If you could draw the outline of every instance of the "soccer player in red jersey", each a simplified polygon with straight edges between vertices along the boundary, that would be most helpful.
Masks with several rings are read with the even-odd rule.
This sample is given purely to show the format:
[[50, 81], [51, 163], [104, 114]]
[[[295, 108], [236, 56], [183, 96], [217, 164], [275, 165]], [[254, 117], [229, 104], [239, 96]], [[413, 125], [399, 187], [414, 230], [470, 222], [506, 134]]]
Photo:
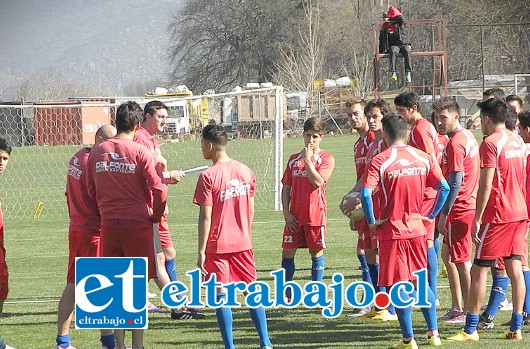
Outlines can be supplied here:
[[[67, 276], [67, 282], [58, 305], [58, 332], [56, 340], [58, 349], [64, 348], [75, 349], [70, 343], [69, 329], [75, 304], [75, 257], [99, 257], [100, 233], [100, 217], [96, 201], [89, 197], [86, 184], [87, 170], [87, 163], [91, 148], [86, 147], [79, 150], [70, 160], [67, 176], [66, 198], [70, 220], [68, 239], [69, 239], [69, 258]], [[116, 135], [116, 127], [109, 125], [102, 125], [95, 134], [95, 146]], [[112, 330], [101, 330], [101, 340], [103, 349], [112, 349], [116, 346]]]
[[[0, 204], [0, 276], [1, 274], [0, 283], [0, 318], [2, 314], [4, 301], [7, 297], [9, 288], [8, 287], [8, 280], [9, 276], [8, 271], [8, 267], [6, 263], [6, 253], [4, 245], [4, 235], [3, 216], [2, 209]], [[5, 139], [0, 138], [0, 174], [2, 174], [6, 169], [12, 149]], [[2, 340], [0, 335], [0, 348], [15, 349], [7, 344]]]
[[[359, 138], [354, 145], [354, 158], [356, 170], [356, 183], [363, 177], [367, 162], [367, 153], [370, 146], [375, 139], [375, 133], [370, 131], [364, 111], [367, 102], [361, 98], [352, 98], [345, 103], [347, 116], [351, 126], [358, 133]], [[363, 281], [372, 283], [368, 267], [364, 248], [371, 248], [370, 232], [364, 219], [357, 222], [350, 220], [350, 229], [358, 231], [357, 254], [361, 267]], [[354, 192], [349, 192], [342, 200], [340, 206], [341, 211], [346, 214], [360, 204], [358, 197], [353, 199], [350, 195]], [[355, 309], [352, 315], [361, 316], [369, 312], [370, 307], [365, 308], [359, 308]]]
[[[435, 113], [436, 126], [440, 134], [448, 136], [449, 140], [444, 152], [442, 169], [450, 187], [450, 192], [439, 217], [438, 230], [444, 237], [444, 248], [449, 254], [451, 263], [447, 267], [449, 272], [454, 265], [457, 279], [449, 279], [451, 288], [459, 289], [461, 294], [451, 295], [457, 297], [452, 299], [452, 307], [453, 315], [447, 322], [452, 323], [465, 323], [465, 314], [468, 310], [467, 304], [470, 284], [471, 254], [472, 247], [471, 232], [474, 217], [480, 164], [478, 143], [471, 132], [460, 125], [459, 118], [460, 107], [453, 99], [443, 98], [433, 102], [432, 108]], [[463, 309], [461, 306], [463, 299]], [[453, 275], [452, 271], [449, 275]]]
[[[414, 277], [412, 273], [427, 267], [427, 256], [425, 240], [426, 230], [425, 225], [432, 222], [442, 207], [449, 189], [438, 165], [431, 156], [419, 150], [404, 144], [408, 134], [408, 126], [404, 118], [393, 113], [387, 113], [382, 120], [384, 141], [388, 148], [373, 158], [367, 170], [361, 194], [363, 209], [370, 228], [378, 234], [380, 263], [379, 285], [389, 287], [400, 281], [412, 282]], [[412, 322], [412, 306], [396, 309], [402, 333], [403, 341], [393, 346], [393, 348], [417, 348], [413, 333]], [[435, 306], [421, 308], [428, 326], [429, 345], [441, 345], [438, 331]], [[438, 192], [434, 205], [425, 217], [423, 213], [423, 196], [427, 187], [434, 187]], [[375, 189], [381, 192], [380, 214], [377, 220], [375, 215], [372, 194]], [[427, 287], [427, 295], [430, 303], [434, 305], [435, 299], [431, 290]], [[409, 294], [401, 290], [400, 296], [404, 300], [410, 299]]]
[[[227, 140], [227, 135], [222, 126], [218, 125], [207, 125], [202, 132], [201, 146], [203, 157], [208, 160], [212, 160], [213, 165], [199, 176], [194, 196], [193, 202], [200, 206], [198, 225], [198, 256], [197, 265], [208, 280], [213, 273], [219, 283], [225, 284], [233, 282], [240, 282], [250, 283], [256, 280], [256, 270], [251, 238], [251, 224], [254, 214], [254, 201], [256, 182], [255, 174], [245, 165], [236, 160], [231, 159], [226, 152]], [[216, 309], [216, 316], [221, 332], [225, 349], [235, 349], [232, 330], [233, 321], [231, 308], [222, 306]], [[260, 349], [273, 349], [268, 333], [266, 314], [264, 307], [249, 308], [250, 315], [260, 338]], [[216, 296], [218, 302], [225, 301], [227, 296], [223, 289], [219, 288]]]
[[[295, 270], [295, 254], [298, 248], [308, 248], [312, 260], [311, 277], [313, 281], [322, 281], [324, 273], [324, 256], [327, 214], [327, 205], [325, 193], [326, 184], [329, 180], [335, 165], [333, 156], [321, 149], [320, 145], [325, 129], [325, 122], [315, 117], [310, 117], [304, 124], [304, 147], [301, 152], [290, 155], [282, 180], [283, 185], [282, 194], [283, 213], [286, 224], [283, 235], [282, 268], [285, 268], [286, 281], [292, 281]], [[291, 299], [291, 290], [289, 287], [286, 291], [286, 298]]]
[[[413, 92], [402, 93], [395, 97], [394, 102], [398, 114], [403, 116], [411, 128], [408, 144], [427, 153], [437, 164], [438, 140], [438, 134], [433, 124], [423, 117], [420, 113], [420, 101], [418, 95]], [[427, 227], [427, 234], [426, 238], [428, 258], [428, 276], [429, 285], [436, 299], [438, 299], [437, 290], [438, 258], [434, 245], [435, 225], [434, 221]], [[423, 207], [423, 214], [426, 215], [432, 208], [437, 192], [431, 187], [426, 189]]]
[[[167, 161], [162, 155], [155, 134], [163, 131], [166, 119], [168, 116], [168, 108], [163, 102], [155, 100], [147, 103], [144, 108], [144, 118], [140, 128], [134, 137], [134, 141], [147, 147], [153, 154], [157, 162], [157, 166], [162, 176], [163, 182], [167, 184], [176, 184], [186, 175], [181, 171], [175, 170], [169, 171], [167, 165]], [[161, 220], [158, 224], [158, 231], [155, 230], [155, 249], [161, 247], [162, 251], [157, 251], [158, 276], [155, 280], [160, 290], [171, 281], [178, 281], [175, 263], [176, 252], [173, 245], [167, 219], [167, 212], [165, 212]], [[171, 309], [171, 317], [175, 319], [190, 319], [188, 318], [200, 319], [204, 318], [204, 313], [184, 306], [181, 309]], [[158, 311], [158, 308], [152, 306], [153, 311]], [[183, 297], [178, 294], [177, 299]]]
[[[91, 150], [87, 165], [87, 187], [89, 196], [97, 201], [101, 219], [101, 257], [148, 257], [148, 278], [156, 278], [156, 263], [154, 254], [153, 223], [158, 223], [164, 213], [167, 194], [167, 187], [162, 181], [156, 167], [156, 162], [150, 150], [132, 140], [139, 129], [143, 116], [143, 109], [135, 102], [125, 102], [118, 107], [116, 115], [117, 136], [99, 144]], [[132, 349], [143, 349], [143, 329], [134, 329], [132, 333]], [[117, 349], [125, 349], [125, 330], [115, 330]], [[127, 217], [123, 218], [126, 211]]]
[[475, 216], [472, 231], [472, 236], [476, 245], [475, 259], [471, 271], [471, 282], [469, 302], [469, 311], [466, 316], [466, 323], [463, 331], [447, 339], [457, 341], [479, 341], [479, 336], [476, 330], [479, 320], [479, 313], [486, 289], [487, 270], [494, 264], [497, 259], [503, 257], [508, 275], [511, 281], [513, 306], [512, 321], [510, 328], [501, 338], [515, 340], [521, 339], [522, 312], [525, 293], [525, 287], [521, 260], [526, 250], [527, 238], [528, 216], [526, 208], [524, 188], [519, 185], [525, 181], [525, 164], [526, 146], [515, 134], [506, 129], [507, 109], [504, 101], [497, 99], [489, 99], [478, 104], [481, 111], [480, 115], [483, 134], [487, 136], [480, 146], [481, 169]]

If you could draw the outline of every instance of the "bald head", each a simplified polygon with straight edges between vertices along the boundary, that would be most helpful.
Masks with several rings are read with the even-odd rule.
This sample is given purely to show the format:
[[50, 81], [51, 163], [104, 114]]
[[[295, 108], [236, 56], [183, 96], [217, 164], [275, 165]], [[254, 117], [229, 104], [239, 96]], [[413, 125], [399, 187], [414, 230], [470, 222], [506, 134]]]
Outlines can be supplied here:
[[97, 145], [102, 142], [107, 140], [108, 139], [113, 137], [116, 136], [117, 131], [115, 127], [109, 124], [105, 124], [98, 129], [95, 136], [95, 145]]

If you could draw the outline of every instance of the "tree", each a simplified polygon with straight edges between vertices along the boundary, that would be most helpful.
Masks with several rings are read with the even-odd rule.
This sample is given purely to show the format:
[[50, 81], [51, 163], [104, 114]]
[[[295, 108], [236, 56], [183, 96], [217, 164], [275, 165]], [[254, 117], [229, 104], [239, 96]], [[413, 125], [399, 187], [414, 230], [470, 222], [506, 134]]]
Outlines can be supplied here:
[[90, 96], [100, 94], [93, 87], [73, 81], [68, 81], [63, 78], [60, 73], [53, 71], [49, 71], [45, 73], [32, 76], [26, 79], [16, 87], [15, 94], [15, 100], [38, 101], [64, 100], [70, 97], [79, 97]]
[[295, 1], [273, 0], [264, 2], [257, 0], [189, 0], [181, 12], [173, 17], [170, 27], [172, 42], [169, 52], [173, 66], [171, 79], [172, 83], [185, 84], [196, 90], [203, 91], [210, 88], [219, 89], [229, 89], [236, 85], [243, 85], [249, 82], [270, 82], [274, 69], [274, 63], [279, 56], [278, 44], [291, 34], [288, 29], [289, 23], [296, 10]]

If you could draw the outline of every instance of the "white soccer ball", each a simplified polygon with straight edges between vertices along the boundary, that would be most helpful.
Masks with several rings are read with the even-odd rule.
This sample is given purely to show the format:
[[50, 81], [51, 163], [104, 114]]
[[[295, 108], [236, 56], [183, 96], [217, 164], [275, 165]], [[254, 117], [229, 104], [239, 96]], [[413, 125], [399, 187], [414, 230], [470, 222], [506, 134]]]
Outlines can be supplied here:
[[[362, 209], [362, 205], [359, 203], [354, 209], [344, 214], [349, 218], [354, 221], [358, 221], [365, 217]], [[346, 196], [343, 202], [347, 200], [348, 199], [358, 199], [361, 193], [357, 192], [352, 192]]]
[[362, 205], [360, 204], [358, 204], [354, 209], [346, 213], [347, 216], [353, 221], [359, 221], [363, 219], [364, 218], [364, 214], [362, 209]]

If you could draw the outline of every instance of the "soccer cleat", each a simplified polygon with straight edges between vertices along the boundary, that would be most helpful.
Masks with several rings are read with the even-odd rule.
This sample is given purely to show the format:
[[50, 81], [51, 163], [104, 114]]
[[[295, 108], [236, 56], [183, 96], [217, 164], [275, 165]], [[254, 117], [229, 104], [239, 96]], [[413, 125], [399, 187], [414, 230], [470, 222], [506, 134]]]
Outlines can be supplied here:
[[442, 344], [441, 338], [438, 336], [430, 336], [428, 339], [428, 345], [433, 346], [441, 346]]
[[7, 345], [0, 337], [0, 349], [15, 349], [17, 348]]
[[150, 302], [148, 302], [148, 312], [151, 313], [157, 313], [161, 311], [160, 308], [156, 307], [155, 305]]
[[494, 327], [494, 322], [492, 321], [488, 321], [481, 318], [478, 323], [477, 328], [479, 330], [493, 329]]
[[372, 308], [369, 312], [361, 316], [363, 318], [371, 318], [378, 314], [378, 312], [374, 309], [376, 308]]
[[396, 72], [392, 72], [392, 74], [390, 78], [390, 82], [394, 83], [398, 81], [398, 78]]
[[[513, 304], [506, 299], [504, 299], [499, 305], [499, 306], [498, 310], [503, 311], [512, 311], [513, 309]], [[486, 310], [486, 309], [488, 305], [486, 302], [481, 308], [481, 310]]]
[[457, 316], [463, 312], [459, 310], [450, 309], [450, 310], [443, 315], [444, 316], [439, 317], [439, 320], [448, 320], [453, 318], [456, 316]]
[[398, 343], [391, 346], [390, 348], [393, 349], [418, 349], [418, 346], [415, 340], [413, 338], [409, 343], [405, 343], [402, 341]]
[[511, 331], [507, 331], [503, 334], [499, 336], [500, 339], [515, 340], [521, 340], [522, 338], [521, 330], [516, 330], [512, 332]]
[[447, 320], [445, 320], [445, 323], [450, 324], [464, 324], [466, 320], [466, 315], [463, 313], [461, 313]]
[[398, 319], [396, 314], [391, 314], [388, 310], [384, 309], [382, 310], [377, 312], [377, 314], [370, 318], [370, 320], [377, 321], [397, 321]]
[[369, 307], [358, 308], [354, 308], [352, 312], [347, 314], [347, 316], [352, 317], [361, 317], [367, 314], [371, 311], [371, 307], [367, 306]]
[[147, 295], [148, 299], [155, 298], [157, 297], [157, 294], [155, 293], [147, 292]]
[[477, 331], [476, 330], [471, 334], [469, 334], [462, 330], [462, 331], [455, 335], [447, 338], [447, 340], [452, 341], [462, 342], [471, 341], [478, 341], [479, 339], [479, 335]]
[[196, 320], [204, 319], [205, 315], [203, 311], [199, 309], [184, 307], [180, 309], [172, 309], [171, 312], [171, 318], [177, 320], [198, 319]]
[[411, 72], [407, 71], [405, 74], [406, 80], [407, 83], [411, 83], [412, 82], [411, 77]]
[[512, 311], [513, 309], [513, 304], [506, 299], [500, 303], [499, 308], [500, 311]]

